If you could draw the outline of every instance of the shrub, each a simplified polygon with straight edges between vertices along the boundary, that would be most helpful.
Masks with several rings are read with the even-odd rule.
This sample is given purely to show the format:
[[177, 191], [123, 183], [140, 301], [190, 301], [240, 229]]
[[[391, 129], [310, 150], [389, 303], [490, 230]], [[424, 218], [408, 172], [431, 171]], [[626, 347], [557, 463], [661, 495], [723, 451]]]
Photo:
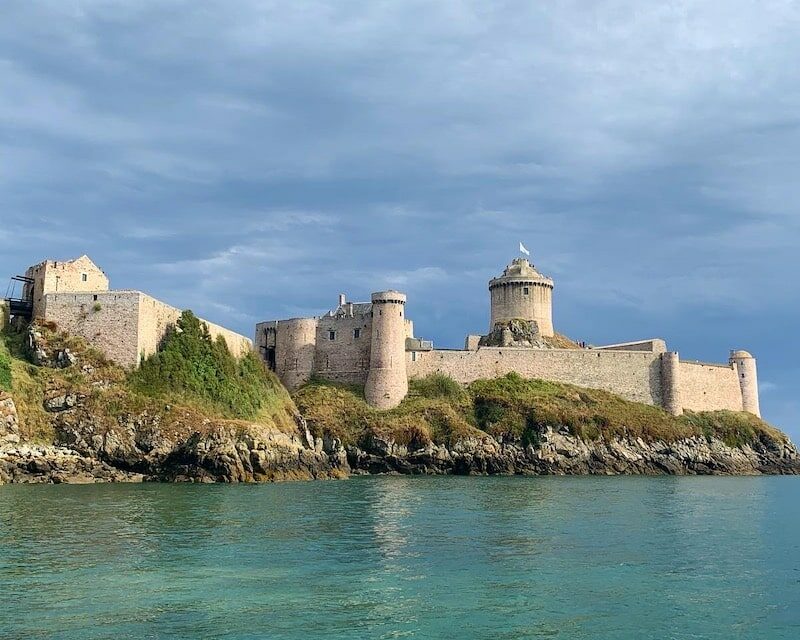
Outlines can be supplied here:
[[145, 360], [138, 369], [131, 373], [129, 382], [135, 391], [154, 397], [181, 397], [210, 406], [226, 417], [252, 419], [266, 411], [272, 414], [290, 402], [285, 390], [252, 352], [239, 359], [231, 354], [223, 338], [212, 339], [206, 325], [190, 311], [184, 311], [173, 330], [168, 332], [156, 353]]
[[451, 377], [440, 373], [435, 373], [422, 378], [414, 378], [409, 381], [409, 395], [416, 396], [428, 399], [444, 399], [452, 401], [459, 402], [466, 400], [467, 396], [465, 389]]
[[9, 355], [1, 350], [0, 353], [0, 390], [11, 391], [12, 385], [11, 363]]

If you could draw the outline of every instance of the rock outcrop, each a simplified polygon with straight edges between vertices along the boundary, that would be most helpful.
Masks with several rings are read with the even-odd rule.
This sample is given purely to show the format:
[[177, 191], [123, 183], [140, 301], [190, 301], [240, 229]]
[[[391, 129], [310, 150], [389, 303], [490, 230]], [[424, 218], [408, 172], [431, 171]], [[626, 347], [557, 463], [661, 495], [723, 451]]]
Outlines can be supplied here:
[[18, 443], [20, 439], [18, 421], [18, 416], [15, 404], [12, 398], [0, 390], [0, 445]]
[[141, 482], [144, 476], [113, 467], [95, 458], [81, 455], [68, 448], [53, 446], [23, 445], [0, 445], [0, 484], [9, 483], [32, 483], [41, 484], [115, 482]]
[[112, 424], [100, 416], [93, 415], [81, 402], [81, 398], [67, 392], [60, 392], [45, 402], [45, 407], [56, 414], [53, 421], [57, 444], [116, 468], [140, 474], [149, 480], [205, 482], [242, 482], [345, 477], [349, 471], [346, 454], [340, 443], [332, 442], [326, 447], [321, 439], [314, 441], [301, 417], [297, 416], [296, 432], [289, 433], [253, 422], [218, 420], [196, 417], [190, 414], [167, 422], [164, 415], [173, 409], [167, 406], [164, 412], [121, 413]]
[[415, 449], [373, 437], [363, 449], [352, 447], [347, 449], [348, 460], [353, 473], [504, 475], [608, 475], [629, 474], [652, 475], [713, 475], [800, 474], [800, 455], [794, 445], [789, 442], [770, 440], [740, 447], [730, 447], [720, 440], [697, 437], [671, 442], [656, 441], [648, 443], [640, 439], [617, 439], [606, 441], [586, 442], [564, 430], [546, 428], [535, 445], [524, 446], [521, 442], [499, 442], [492, 437], [464, 439], [449, 447], [432, 443]]

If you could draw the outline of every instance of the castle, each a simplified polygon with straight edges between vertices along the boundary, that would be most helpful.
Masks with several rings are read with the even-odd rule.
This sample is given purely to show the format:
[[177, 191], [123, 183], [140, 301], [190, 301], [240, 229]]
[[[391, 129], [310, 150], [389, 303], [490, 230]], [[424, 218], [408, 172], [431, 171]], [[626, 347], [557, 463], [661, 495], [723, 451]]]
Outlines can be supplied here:
[[373, 293], [370, 302], [351, 303], [341, 294], [336, 307], [320, 317], [268, 321], [257, 324], [254, 344], [264, 360], [290, 390], [297, 388], [315, 376], [329, 381], [364, 385], [366, 401], [383, 410], [397, 405], [408, 393], [408, 379], [435, 373], [445, 374], [463, 384], [516, 372], [520, 375], [610, 391], [629, 400], [659, 406], [676, 416], [684, 411], [721, 410], [746, 411], [760, 416], [756, 361], [747, 351], [733, 350], [726, 365], [681, 360], [677, 352], [668, 351], [663, 339], [651, 339], [589, 348], [573, 343], [555, 333], [552, 318], [553, 280], [541, 274], [526, 258], [514, 259], [501, 275], [489, 281], [490, 321], [488, 334], [467, 336], [464, 349], [435, 349], [431, 342], [415, 338], [412, 321], [405, 314], [406, 294], [392, 290]]
[[[397, 405], [408, 393], [408, 379], [441, 372], [464, 384], [480, 378], [493, 378], [517, 371], [520, 375], [610, 391], [629, 400], [659, 406], [677, 416], [685, 411], [720, 410], [746, 411], [760, 416], [755, 359], [747, 351], [733, 350], [726, 365], [681, 360], [677, 352], [668, 351], [662, 338], [587, 348], [556, 334], [552, 319], [553, 280], [540, 273], [527, 259], [517, 257], [499, 276], [489, 280], [490, 320], [487, 334], [467, 336], [464, 349], [435, 349], [432, 342], [414, 337], [413, 321], [406, 317], [406, 294], [392, 290], [373, 292], [370, 302], [350, 302], [341, 294], [335, 308], [318, 317], [267, 321], [256, 325], [255, 349], [290, 391], [296, 389], [314, 377], [363, 386], [368, 403], [383, 410]], [[28, 268], [25, 274], [11, 279], [22, 284], [22, 295], [0, 302], [0, 329], [10, 316], [55, 322], [62, 330], [81, 336], [121, 366], [135, 367], [155, 350], [182, 311], [136, 290], [110, 290], [108, 277], [86, 256], [64, 262], [48, 260]], [[241, 355], [254, 348], [250, 339], [204, 320], [212, 337], [222, 336], [233, 354]]]
[[[115, 362], [126, 367], [135, 367], [145, 358], [154, 353], [169, 328], [174, 326], [181, 314], [180, 310], [139, 291], [133, 290], [110, 290], [108, 276], [86, 255], [70, 261], [46, 260], [27, 269], [24, 276], [15, 276], [12, 280], [22, 284], [21, 296], [7, 300], [7, 313], [27, 319], [34, 318], [54, 323], [61, 329], [73, 335], [81, 336]], [[222, 336], [233, 354], [239, 356], [252, 349], [252, 340], [204, 320], [212, 337]]]

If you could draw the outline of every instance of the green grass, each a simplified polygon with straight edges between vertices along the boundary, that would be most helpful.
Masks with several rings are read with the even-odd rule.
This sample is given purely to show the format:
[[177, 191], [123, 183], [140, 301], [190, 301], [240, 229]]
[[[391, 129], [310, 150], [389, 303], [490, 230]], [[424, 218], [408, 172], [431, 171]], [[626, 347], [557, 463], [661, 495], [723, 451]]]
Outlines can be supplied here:
[[20, 432], [25, 439], [35, 442], [51, 442], [54, 433], [49, 417], [42, 405], [45, 393], [48, 387], [50, 378], [46, 370], [33, 365], [24, 358], [27, 352], [24, 333], [7, 328], [0, 335], [0, 389], [10, 392], [20, 418]]
[[0, 390], [11, 391], [13, 382], [11, 364], [12, 366], [11, 356], [3, 342], [0, 342]]
[[309, 430], [317, 437], [328, 434], [338, 438], [344, 443], [359, 445], [374, 436], [391, 439], [400, 444], [419, 446], [432, 442], [451, 444], [463, 438], [484, 435], [465, 418], [470, 400], [463, 387], [445, 376], [436, 376], [410, 381], [409, 394], [398, 407], [388, 411], [379, 411], [369, 406], [364, 399], [363, 388], [353, 385], [339, 385], [315, 379], [294, 394], [295, 403], [308, 422]]
[[727, 411], [716, 411], [714, 412], [688, 412], [680, 418], [685, 422], [700, 430], [706, 437], [717, 437], [731, 447], [738, 447], [758, 441], [767, 444], [771, 441], [783, 441], [787, 437], [781, 432], [751, 413]]
[[751, 414], [727, 411], [692, 413], [676, 418], [658, 407], [628, 401], [608, 392], [535, 379], [526, 379], [514, 373], [498, 378], [479, 380], [465, 387], [441, 374], [411, 380], [409, 394], [398, 407], [388, 411], [378, 411], [367, 405], [359, 388], [341, 386], [316, 380], [295, 393], [295, 401], [315, 435], [332, 434], [348, 444], [360, 444], [373, 435], [392, 438], [400, 444], [432, 442], [450, 444], [463, 438], [489, 434], [495, 437], [510, 437], [535, 446], [546, 427], [567, 428], [570, 433], [586, 441], [627, 437], [670, 442], [694, 436], [716, 437], [733, 446], [786, 439], [782, 433]]

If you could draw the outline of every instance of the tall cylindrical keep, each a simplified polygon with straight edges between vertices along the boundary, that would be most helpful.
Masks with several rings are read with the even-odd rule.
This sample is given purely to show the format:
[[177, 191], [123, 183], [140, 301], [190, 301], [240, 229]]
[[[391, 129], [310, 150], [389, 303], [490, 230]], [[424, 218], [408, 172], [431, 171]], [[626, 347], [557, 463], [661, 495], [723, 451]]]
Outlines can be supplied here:
[[369, 404], [380, 409], [388, 409], [398, 405], [408, 392], [408, 382], [406, 370], [405, 349], [406, 330], [405, 315], [406, 295], [397, 291], [391, 290], [372, 293], [372, 326], [370, 364], [365, 387], [365, 398]]
[[662, 398], [662, 403], [665, 410], [674, 416], [682, 415], [683, 409], [681, 390], [680, 365], [679, 354], [676, 352], [663, 352], [661, 356]]
[[490, 332], [499, 323], [504, 323], [516, 319], [535, 321], [542, 336], [553, 336], [554, 332], [552, 317], [552, 293], [554, 286], [552, 279], [539, 273], [526, 259], [519, 258], [513, 260], [499, 277], [490, 280], [489, 285], [491, 304]]
[[742, 396], [742, 407], [743, 411], [748, 412], [760, 417], [760, 412], [756, 360], [751, 354], [743, 350], [731, 351], [730, 360], [731, 364], [735, 366]]

